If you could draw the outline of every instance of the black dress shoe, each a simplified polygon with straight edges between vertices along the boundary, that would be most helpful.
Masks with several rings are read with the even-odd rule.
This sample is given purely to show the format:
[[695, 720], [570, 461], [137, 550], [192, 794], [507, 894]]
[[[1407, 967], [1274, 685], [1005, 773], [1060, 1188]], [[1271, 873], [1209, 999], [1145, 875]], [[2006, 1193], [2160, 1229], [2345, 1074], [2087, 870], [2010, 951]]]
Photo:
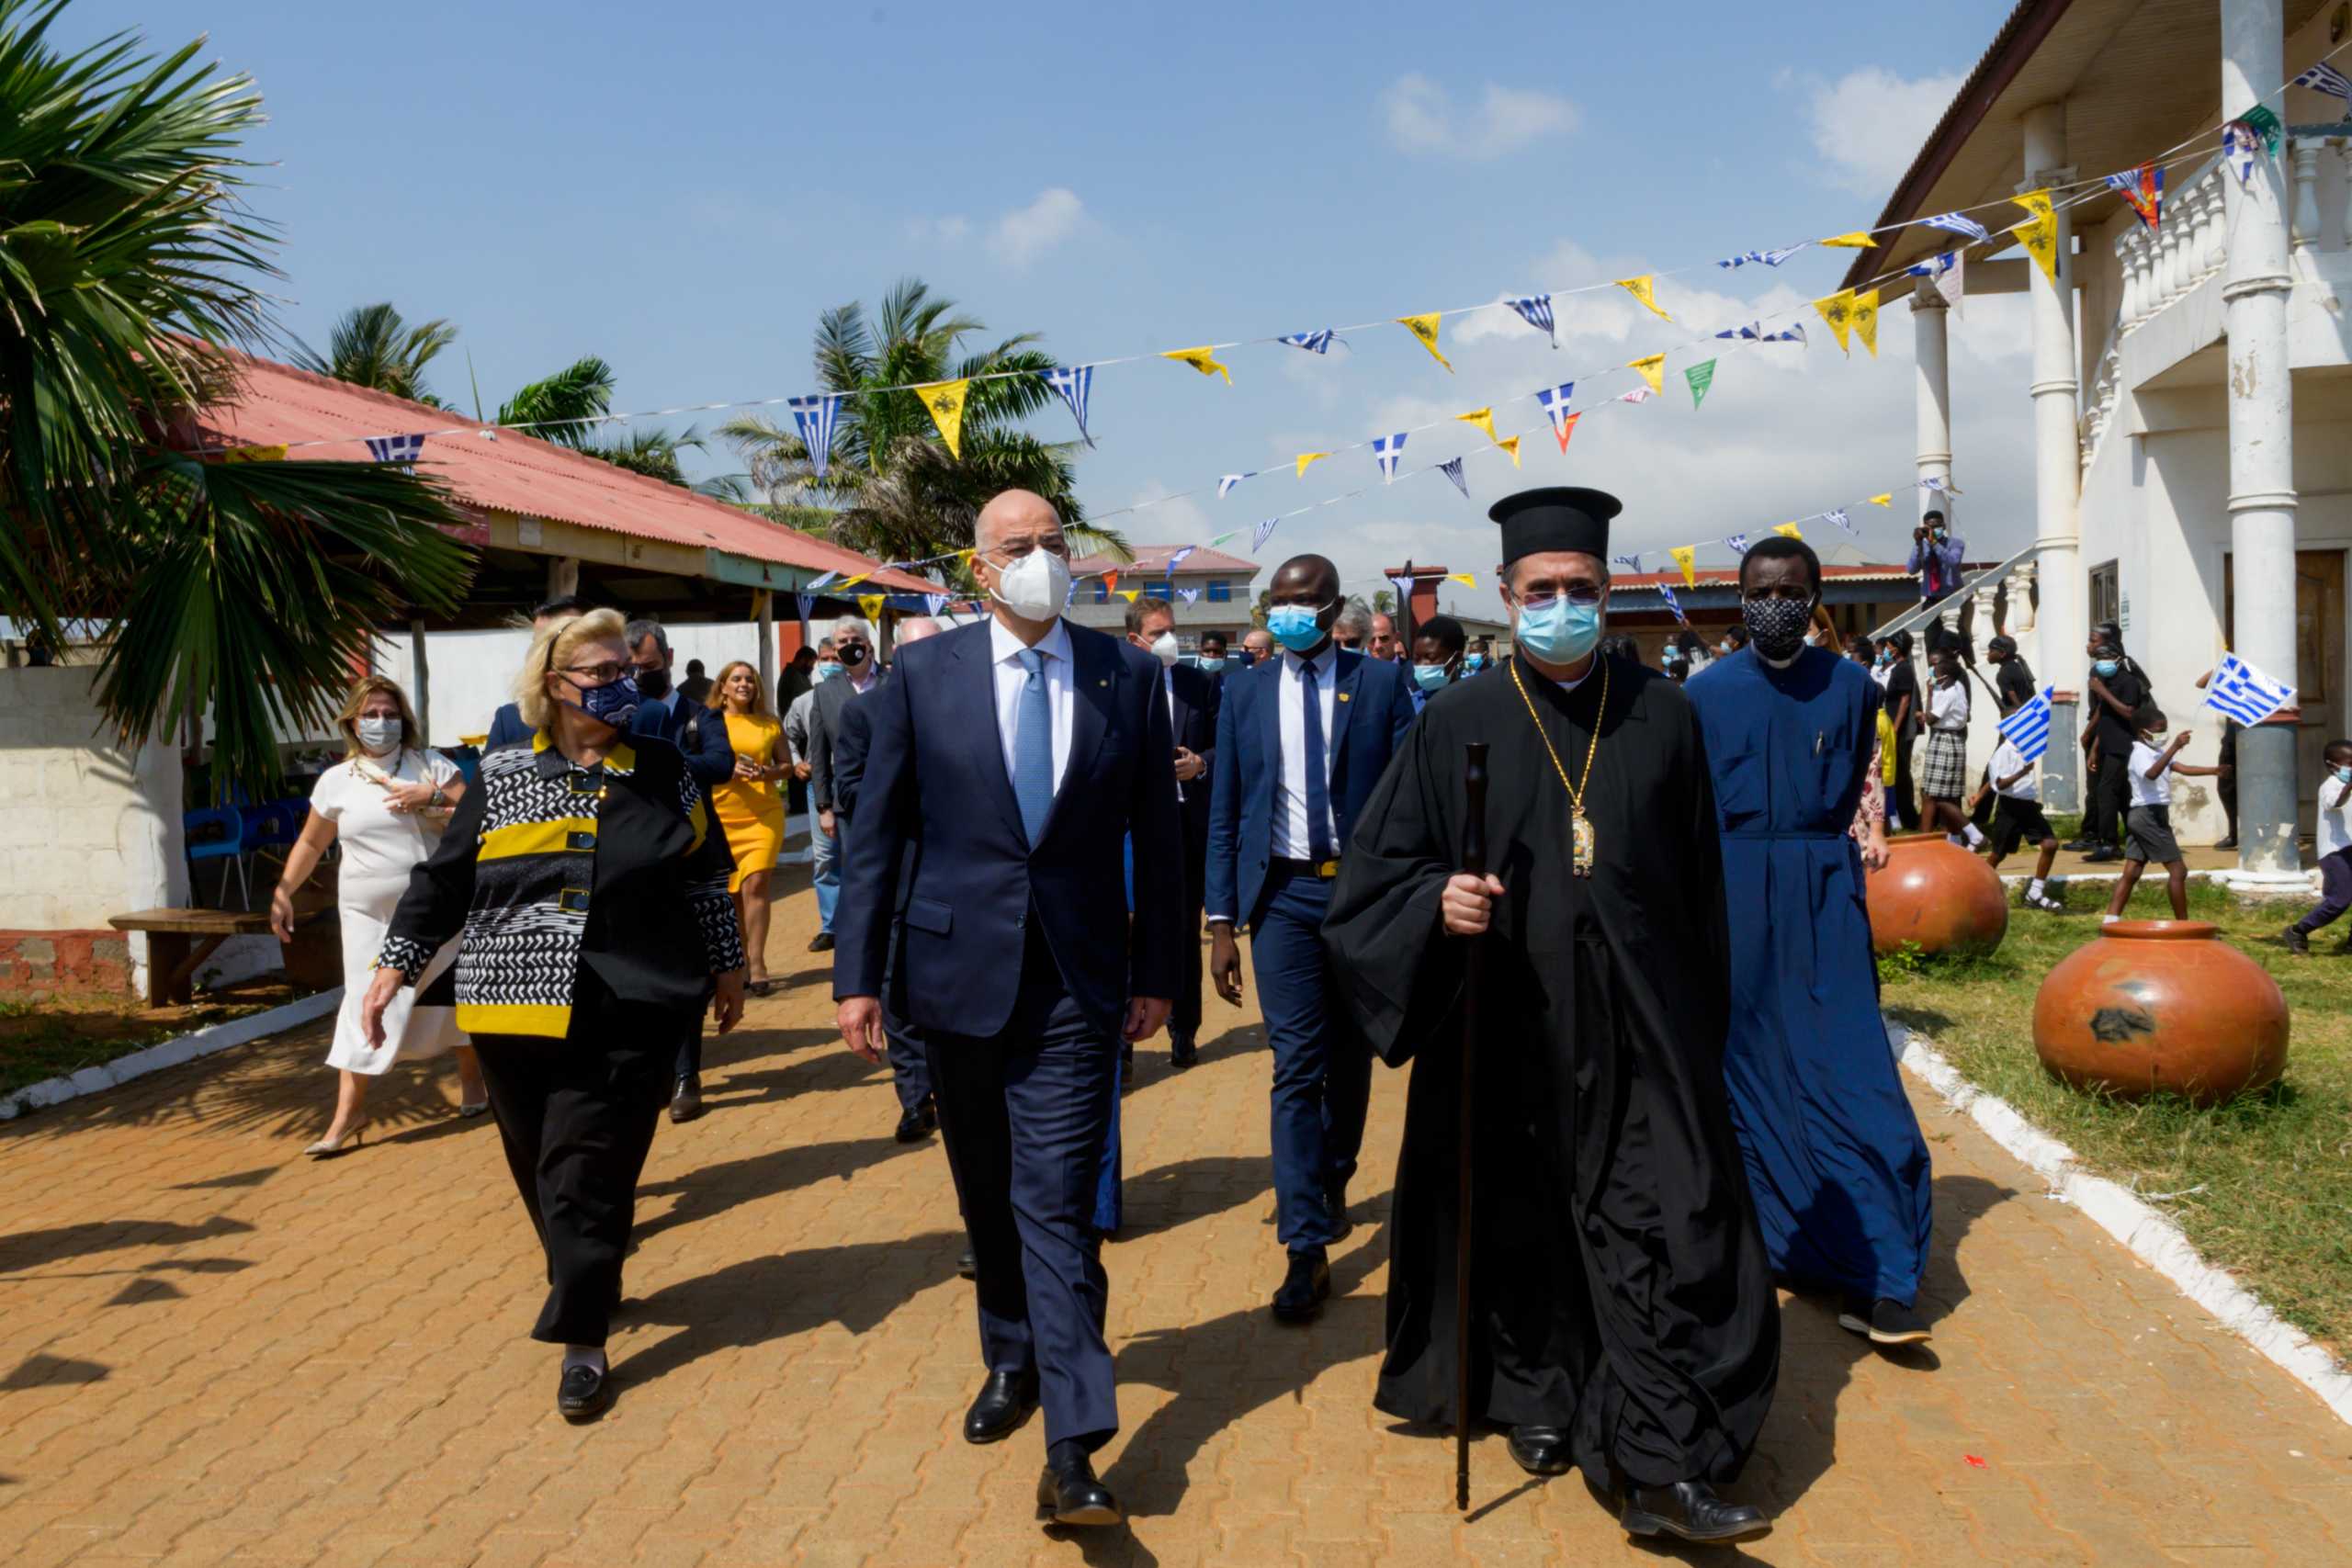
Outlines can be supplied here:
[[683, 1123], [696, 1119], [702, 1111], [703, 1105], [697, 1075], [686, 1074], [677, 1079], [673, 1096], [669, 1107], [669, 1115], [673, 1123]]
[[1320, 1248], [1290, 1252], [1287, 1277], [1272, 1297], [1272, 1309], [1276, 1320], [1286, 1323], [1306, 1323], [1318, 1316], [1330, 1291], [1330, 1278], [1326, 1253]]
[[967, 1413], [963, 1432], [968, 1443], [984, 1444], [1001, 1440], [1018, 1429], [1038, 1404], [1038, 1385], [1035, 1373], [991, 1372]]
[[558, 1411], [567, 1419], [576, 1421], [594, 1419], [608, 1408], [612, 1401], [611, 1382], [608, 1371], [583, 1364], [576, 1364], [564, 1369], [560, 1377], [557, 1400]]
[[1037, 1491], [1038, 1512], [1058, 1524], [1079, 1526], [1104, 1526], [1120, 1524], [1125, 1517], [1113, 1493], [1096, 1477], [1090, 1461], [1082, 1455], [1057, 1467], [1049, 1464], [1042, 1472]]
[[1327, 1210], [1335, 1226], [1333, 1240], [1344, 1240], [1352, 1231], [1352, 1223], [1349, 1216], [1346, 1193], [1346, 1180], [1342, 1179], [1326, 1185], [1324, 1196]]
[[2061, 847], [2066, 852], [2084, 852], [2100, 847], [2092, 840], [2085, 838], [2078, 838], [2064, 842]]
[[1170, 1049], [1170, 1066], [1176, 1070], [1185, 1070], [1197, 1064], [1197, 1046], [1193, 1040], [1187, 1038], [1171, 1039]]
[[835, 940], [831, 932], [820, 932], [810, 940], [807, 951], [812, 953], [820, 953], [832, 950], [835, 944]]
[[956, 1272], [963, 1279], [974, 1280], [977, 1277], [977, 1260], [975, 1252], [967, 1249], [959, 1256], [956, 1264]]
[[1849, 1301], [1841, 1310], [1838, 1320], [1842, 1328], [1866, 1337], [1878, 1345], [1901, 1346], [1922, 1343], [1932, 1337], [1930, 1329], [1910, 1305], [1883, 1297], [1873, 1302]]
[[1561, 1428], [1545, 1426], [1518, 1426], [1510, 1428], [1509, 1435], [1509, 1450], [1512, 1459], [1530, 1474], [1547, 1477], [1566, 1474], [1573, 1466], [1567, 1432]]
[[908, 1145], [921, 1142], [937, 1128], [937, 1114], [935, 1105], [928, 1099], [902, 1115], [894, 1133], [897, 1143]]
[[1704, 1481], [1686, 1481], [1661, 1487], [1638, 1487], [1628, 1490], [1620, 1522], [1629, 1535], [1646, 1538], [1667, 1533], [1691, 1542], [1722, 1543], [1756, 1538], [1770, 1532], [1770, 1524], [1760, 1510], [1751, 1506], [1724, 1504]]
[[2282, 940], [2289, 951], [2300, 955], [2308, 956], [2311, 952], [2307, 935], [2298, 925], [2290, 925], [2282, 931]]

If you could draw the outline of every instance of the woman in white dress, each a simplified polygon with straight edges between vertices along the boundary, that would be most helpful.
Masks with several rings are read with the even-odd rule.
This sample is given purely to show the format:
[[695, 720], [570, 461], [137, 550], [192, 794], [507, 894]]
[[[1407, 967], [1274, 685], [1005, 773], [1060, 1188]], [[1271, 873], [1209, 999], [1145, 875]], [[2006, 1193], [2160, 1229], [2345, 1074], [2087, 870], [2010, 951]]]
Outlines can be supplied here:
[[452, 808], [466, 788], [454, 764], [426, 747], [402, 688], [389, 679], [369, 676], [354, 686], [335, 720], [347, 740], [346, 759], [320, 776], [311, 798], [311, 811], [272, 898], [271, 925], [282, 942], [291, 939], [295, 916], [291, 900], [332, 843], [343, 847], [337, 894], [345, 987], [328, 1064], [340, 1070], [336, 1109], [327, 1134], [304, 1151], [316, 1159], [341, 1155], [359, 1143], [368, 1078], [382, 1075], [398, 1058], [421, 1059], [457, 1050], [461, 1084], [460, 1116], [481, 1115], [488, 1103], [478, 1061], [456, 1026], [452, 1007], [411, 1005], [455, 958], [455, 942], [443, 950], [416, 988], [404, 988], [386, 1016], [382, 1046], [370, 1048], [360, 1021], [360, 1006], [392, 913], [409, 886], [411, 870], [435, 849]]

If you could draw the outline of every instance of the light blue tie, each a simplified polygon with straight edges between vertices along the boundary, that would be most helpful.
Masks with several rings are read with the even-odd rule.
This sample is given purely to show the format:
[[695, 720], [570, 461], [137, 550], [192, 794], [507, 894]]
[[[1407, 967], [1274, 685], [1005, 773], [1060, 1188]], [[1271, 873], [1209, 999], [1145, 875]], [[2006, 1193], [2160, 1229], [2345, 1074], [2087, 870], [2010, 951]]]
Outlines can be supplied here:
[[1012, 782], [1027, 840], [1033, 848], [1038, 844], [1053, 801], [1052, 725], [1049, 699], [1043, 673], [1045, 655], [1035, 649], [1022, 649], [1017, 656], [1026, 673], [1017, 706]]

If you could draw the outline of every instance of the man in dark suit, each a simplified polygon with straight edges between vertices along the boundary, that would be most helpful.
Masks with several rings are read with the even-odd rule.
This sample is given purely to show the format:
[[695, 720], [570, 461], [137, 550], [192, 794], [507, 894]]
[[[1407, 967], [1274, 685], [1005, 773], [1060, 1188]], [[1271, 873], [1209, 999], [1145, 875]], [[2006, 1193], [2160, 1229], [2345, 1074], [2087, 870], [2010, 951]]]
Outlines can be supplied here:
[[1145, 595], [1128, 604], [1125, 618], [1128, 642], [1159, 660], [1175, 746], [1174, 772], [1183, 832], [1186, 932], [1183, 949], [1187, 968], [1169, 1020], [1171, 1066], [1181, 1070], [1195, 1065], [1201, 1017], [1201, 926], [1204, 897], [1207, 831], [1219, 684], [1199, 670], [1181, 663], [1171, 604]]
[[[1183, 973], [1182, 831], [1170, 773], [1174, 748], [1157, 662], [1120, 641], [1061, 619], [1069, 586], [1067, 538], [1049, 502], [1016, 490], [994, 498], [976, 519], [974, 572], [992, 602], [992, 618], [907, 649], [891, 682], [870, 699], [872, 736], [845, 854], [834, 971], [838, 1024], [849, 1047], [876, 1062], [887, 1043], [880, 1000], [894, 910], [903, 908], [903, 945], [893, 980], [899, 1009], [925, 1037], [946, 1147], [977, 1260], [977, 1295], [988, 1382], [966, 1417], [967, 1439], [984, 1443], [1009, 1436], [1042, 1401], [1048, 1445], [1038, 1505], [1061, 1524], [1114, 1524], [1124, 1516], [1089, 1458], [1117, 1428], [1112, 1359], [1102, 1336], [1108, 1286], [1091, 1219], [1121, 1043], [1148, 1038], [1163, 1024]], [[1133, 919], [1120, 873], [1123, 845], [1133, 840]]]
[[[882, 998], [889, 1062], [902, 1113], [893, 1134], [899, 1144], [920, 1142], [939, 1125], [922, 1038], [893, 1006], [887, 969]], [[840, 837], [845, 841], [854, 818], [871, 739], [871, 704], [853, 700], [840, 708], [839, 733], [831, 743], [830, 764], [833, 809]], [[903, 619], [896, 627], [896, 644], [900, 649], [943, 630], [938, 622], [926, 615]], [[894, 918], [889, 948], [894, 960], [901, 942], [902, 906]], [[900, 891], [904, 894], [910, 864], [901, 868]], [[890, 671], [885, 671], [878, 684], [890, 680]]]
[[[812, 880], [821, 888], [829, 882], [838, 890], [842, 841], [833, 790], [833, 761], [842, 713], [853, 699], [874, 690], [881, 679], [869, 628], [859, 615], [843, 615], [837, 620], [832, 636], [833, 660], [843, 671], [839, 677], [818, 684], [808, 719], [810, 802], [815, 817], [812, 831], [814, 859]], [[809, 952], [823, 952], [834, 947], [834, 920], [820, 919], [820, 931], [809, 942]]]
[[[629, 727], [632, 733], [653, 736], [670, 742], [683, 753], [687, 772], [702, 787], [707, 803], [708, 791], [733, 775], [735, 758], [723, 718], [684, 700], [671, 682], [673, 654], [661, 623], [649, 617], [629, 620], [625, 631], [640, 702]], [[681, 1039], [675, 1057], [671, 1120], [682, 1123], [697, 1118], [702, 1108], [699, 1079], [703, 1037], [698, 1025]]]
[[1335, 647], [1330, 631], [1344, 606], [1337, 568], [1324, 557], [1305, 554], [1284, 562], [1272, 580], [1268, 629], [1284, 650], [1224, 682], [1214, 762], [1205, 910], [1212, 937], [1211, 977], [1222, 998], [1238, 1005], [1241, 993], [1237, 929], [1246, 924], [1273, 1064], [1272, 1132], [1279, 1239], [1288, 1251], [1287, 1273], [1272, 1303], [1278, 1320], [1302, 1323], [1317, 1316], [1330, 1288], [1326, 1247], [1347, 1232], [1345, 1190], [1362, 1141], [1370, 1085], [1370, 1053], [1345, 1023], [1345, 1006], [1332, 984], [1319, 933], [1342, 852], [1361, 810], [1416, 716], [1408, 682], [1398, 666]]

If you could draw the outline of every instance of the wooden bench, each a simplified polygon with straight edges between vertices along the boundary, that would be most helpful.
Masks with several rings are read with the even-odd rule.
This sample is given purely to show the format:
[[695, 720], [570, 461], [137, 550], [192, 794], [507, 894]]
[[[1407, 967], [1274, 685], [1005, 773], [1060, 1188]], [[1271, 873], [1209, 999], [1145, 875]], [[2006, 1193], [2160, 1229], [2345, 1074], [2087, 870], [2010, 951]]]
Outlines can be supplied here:
[[[149, 935], [148, 1005], [154, 1007], [191, 1002], [195, 971], [231, 936], [269, 933], [267, 912], [189, 908], [156, 908], [109, 918], [108, 924], [118, 931]], [[322, 908], [298, 917], [303, 924], [328, 911]]]

